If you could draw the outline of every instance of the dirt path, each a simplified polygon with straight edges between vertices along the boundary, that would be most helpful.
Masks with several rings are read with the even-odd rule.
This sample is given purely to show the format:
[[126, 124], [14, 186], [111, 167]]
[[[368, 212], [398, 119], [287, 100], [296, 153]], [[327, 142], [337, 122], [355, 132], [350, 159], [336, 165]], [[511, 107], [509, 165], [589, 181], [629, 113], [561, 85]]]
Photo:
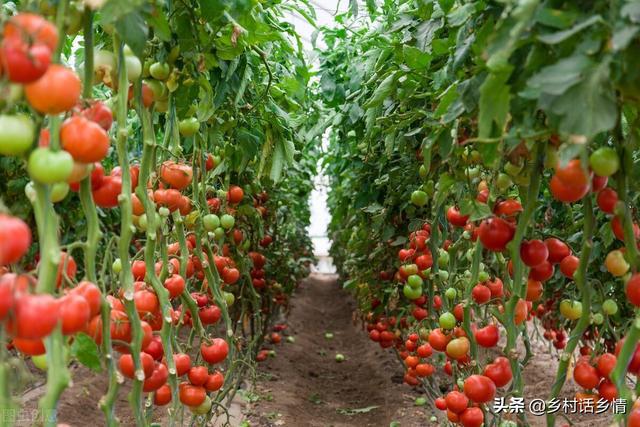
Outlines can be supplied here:
[[[402, 376], [397, 363], [390, 352], [385, 352], [368, 340], [366, 334], [355, 325], [352, 317], [355, 307], [353, 300], [336, 282], [336, 276], [315, 274], [303, 283], [293, 299], [291, 312], [289, 316], [287, 333], [296, 339], [293, 343], [283, 343], [276, 347], [277, 356], [261, 364], [262, 378], [257, 385], [257, 402], [251, 405], [247, 414], [252, 426], [388, 426], [393, 421], [397, 421], [403, 426], [426, 425], [431, 414], [414, 405], [415, 394], [402, 383]], [[338, 352], [347, 358], [343, 363], [336, 362], [335, 357]], [[333, 339], [325, 339], [325, 332], [333, 333]]]

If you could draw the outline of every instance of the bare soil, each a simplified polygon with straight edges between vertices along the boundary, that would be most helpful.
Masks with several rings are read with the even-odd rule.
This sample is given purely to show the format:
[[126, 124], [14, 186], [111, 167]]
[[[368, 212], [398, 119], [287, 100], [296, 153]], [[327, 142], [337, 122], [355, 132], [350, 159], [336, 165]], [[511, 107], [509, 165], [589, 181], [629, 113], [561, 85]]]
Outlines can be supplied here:
[[[336, 276], [312, 274], [300, 287], [292, 299], [292, 306], [285, 331], [296, 340], [292, 343], [284, 342], [274, 347], [276, 355], [260, 365], [260, 373], [252, 400], [245, 411], [245, 416], [252, 426], [270, 427], [275, 426], [374, 426], [387, 427], [395, 420], [401, 426], [443, 426], [448, 423], [429, 401], [425, 407], [414, 406], [415, 398], [421, 395], [403, 383], [401, 367], [392, 352], [383, 350], [375, 343], [371, 342], [355, 317], [355, 304], [350, 295], [341, 288]], [[535, 398], [547, 399], [557, 370], [557, 355], [550, 352], [546, 343], [534, 340], [533, 346], [536, 355], [524, 371], [526, 403]], [[574, 414], [567, 417], [573, 426], [585, 427], [598, 426], [604, 427], [612, 425], [610, 414]], [[579, 389], [570, 378], [564, 387], [562, 397], [572, 398]], [[531, 427], [546, 426], [544, 418], [526, 414]], [[347, 358], [343, 363], [336, 363], [335, 356], [338, 352]], [[569, 425], [566, 420], [558, 416], [557, 426]], [[333, 333], [334, 339], [325, 339], [325, 332]], [[439, 416], [438, 422], [429, 422], [432, 415]], [[480, 358], [492, 356], [486, 351]]]

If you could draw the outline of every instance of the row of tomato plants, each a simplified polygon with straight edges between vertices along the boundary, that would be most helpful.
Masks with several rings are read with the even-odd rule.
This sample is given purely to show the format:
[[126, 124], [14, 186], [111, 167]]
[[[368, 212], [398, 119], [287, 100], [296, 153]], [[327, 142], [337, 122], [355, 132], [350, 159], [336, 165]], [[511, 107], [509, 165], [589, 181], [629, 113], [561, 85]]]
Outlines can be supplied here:
[[[246, 8], [228, 3], [213, 11], [197, 5], [140, 5], [131, 9], [118, 2], [62, 2], [9, 6], [3, 8], [0, 50], [2, 106], [0, 144], [5, 182], [0, 205], [0, 316], [2, 341], [0, 379], [2, 422], [9, 425], [20, 415], [15, 405], [26, 383], [21, 370], [11, 370], [16, 358], [30, 357], [34, 365], [47, 371], [46, 389], [39, 403], [39, 423], [56, 425], [58, 402], [71, 381], [70, 363], [80, 363], [107, 376], [104, 394], [98, 403], [109, 425], [117, 425], [124, 414], [115, 413], [115, 403], [126, 382], [133, 423], [147, 426], [157, 415], [152, 406], [171, 405], [160, 421], [165, 425], [182, 425], [186, 408], [199, 425], [225, 413], [227, 404], [266, 353], [262, 346], [271, 324], [311, 262], [310, 243], [305, 231], [309, 218], [306, 198], [311, 190], [314, 156], [296, 132], [304, 130], [281, 111], [299, 115], [306, 100], [304, 64], [299, 53], [291, 49], [277, 22], [278, 10], [253, 6]], [[187, 43], [180, 36], [194, 30], [197, 43]], [[293, 74], [283, 67], [292, 62], [300, 67]], [[296, 81], [303, 91], [285, 92]], [[264, 39], [254, 36], [256, 26], [260, 26]], [[69, 63], [80, 65], [77, 73]]]
[[[429, 394], [441, 420], [466, 427], [528, 425], [527, 413], [507, 415], [493, 411], [494, 397], [561, 398], [569, 376], [577, 386], [577, 401], [625, 398], [626, 412], [616, 417], [630, 426], [640, 425], [637, 382], [640, 352], [637, 310], [639, 303], [638, 149], [637, 108], [629, 59], [639, 44], [633, 35], [622, 44], [605, 43], [637, 19], [635, 6], [595, 2], [589, 11], [579, 11], [569, 2], [528, 2], [512, 7], [493, 2], [428, 2], [400, 1], [353, 19], [360, 25], [325, 31], [330, 49], [322, 54], [321, 91], [332, 127], [330, 151], [324, 165], [332, 181], [330, 194], [332, 254], [347, 287], [356, 294], [369, 339], [396, 352], [405, 371], [404, 382]], [[527, 390], [524, 371], [542, 347], [533, 341], [549, 342], [549, 351], [558, 357], [555, 378], [546, 390]], [[592, 60], [606, 64], [596, 71], [583, 65]], [[585, 99], [603, 94], [590, 111]], [[554, 426], [557, 414], [549, 411], [546, 425]], [[572, 106], [570, 111], [556, 107], [561, 103]]]

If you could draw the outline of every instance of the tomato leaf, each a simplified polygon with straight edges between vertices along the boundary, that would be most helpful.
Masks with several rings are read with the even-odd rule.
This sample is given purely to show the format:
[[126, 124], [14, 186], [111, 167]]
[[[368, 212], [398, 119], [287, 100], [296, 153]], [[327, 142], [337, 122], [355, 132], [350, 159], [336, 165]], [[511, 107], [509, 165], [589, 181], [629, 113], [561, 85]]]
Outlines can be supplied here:
[[133, 12], [122, 16], [116, 21], [115, 28], [122, 39], [131, 49], [138, 58], [144, 58], [144, 52], [148, 36], [148, 30], [146, 22], [140, 13], [136, 12]]
[[460, 213], [463, 215], [469, 215], [469, 221], [478, 221], [492, 216], [491, 208], [485, 203], [481, 203], [474, 199], [466, 199], [461, 202], [460, 207]]
[[480, 88], [480, 96], [478, 122], [479, 138], [487, 138], [496, 135], [501, 135], [505, 127], [509, 111], [509, 105], [511, 97], [510, 92], [510, 86], [506, 84], [511, 72], [502, 72], [500, 73], [490, 73]]
[[79, 361], [79, 362], [93, 371], [100, 372], [102, 369], [100, 361], [100, 354], [98, 346], [93, 340], [93, 339], [84, 333], [79, 333], [75, 335], [74, 340], [71, 346], [71, 355]]
[[595, 24], [604, 22], [600, 15], [595, 15], [575, 25], [571, 28], [567, 30], [562, 31], [538, 36], [538, 39], [544, 43], [549, 44], [557, 44], [562, 42], [585, 29]]

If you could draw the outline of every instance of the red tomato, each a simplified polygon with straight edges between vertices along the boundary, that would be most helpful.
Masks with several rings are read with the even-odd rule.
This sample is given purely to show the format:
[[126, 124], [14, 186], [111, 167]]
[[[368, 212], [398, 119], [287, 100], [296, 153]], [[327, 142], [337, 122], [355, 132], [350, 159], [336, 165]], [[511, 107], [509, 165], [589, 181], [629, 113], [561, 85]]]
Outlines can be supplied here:
[[501, 216], [512, 217], [523, 211], [523, 208], [520, 202], [514, 199], [507, 199], [496, 203], [494, 210], [494, 214]]
[[467, 409], [469, 402], [468, 397], [464, 394], [458, 391], [450, 391], [445, 397], [446, 408], [450, 411], [457, 414], [461, 413]]
[[577, 269], [579, 265], [580, 260], [576, 256], [570, 255], [562, 260], [560, 264], [560, 269], [563, 274], [568, 278], [573, 279], [574, 274]]
[[460, 414], [459, 420], [463, 427], [481, 427], [484, 422], [484, 414], [481, 408], [475, 407], [470, 407]]
[[179, 387], [179, 397], [181, 402], [185, 405], [192, 407], [197, 407], [205, 401], [206, 397], [206, 391], [204, 387], [191, 385], [187, 383], [181, 383]]
[[62, 297], [59, 301], [59, 314], [62, 325], [62, 331], [64, 335], [71, 335], [84, 329], [88, 323], [91, 316], [91, 308], [87, 300], [82, 295], [69, 293], [69, 294]]
[[0, 65], [6, 72], [8, 79], [12, 82], [26, 84], [34, 82], [43, 76], [51, 64], [52, 50], [42, 43], [31, 44], [15, 38], [9, 38], [3, 40], [0, 46]]
[[459, 227], [464, 227], [469, 219], [469, 215], [461, 215], [459, 210], [454, 206], [448, 208], [446, 215], [449, 222], [453, 225]]
[[605, 188], [599, 192], [597, 196], [597, 204], [600, 209], [604, 212], [609, 214], [613, 214], [616, 205], [618, 201], [618, 196], [616, 191], [610, 188]]
[[554, 264], [559, 263], [566, 257], [570, 255], [571, 253], [570, 247], [560, 240], [552, 237], [545, 240], [544, 242], [548, 249], [549, 253], [548, 261]]
[[244, 196], [244, 192], [242, 188], [238, 186], [234, 185], [230, 186], [227, 192], [227, 201], [232, 204], [236, 204], [241, 202]]
[[474, 301], [478, 304], [484, 304], [491, 300], [491, 290], [486, 286], [482, 284], [477, 284], [472, 290], [472, 297]]
[[490, 324], [482, 328], [476, 330], [474, 334], [476, 340], [479, 345], [486, 348], [490, 348], [496, 346], [499, 340], [499, 328], [494, 324]]
[[494, 298], [499, 298], [503, 296], [503, 283], [501, 279], [497, 278], [494, 279], [486, 282], [486, 286], [488, 287], [491, 292], [491, 297]]
[[217, 371], [209, 375], [207, 380], [204, 386], [206, 390], [211, 392], [216, 391], [220, 389], [224, 383], [224, 375], [219, 371]]
[[614, 354], [608, 353], [603, 353], [598, 359], [596, 368], [600, 376], [607, 378], [609, 378], [609, 374], [613, 371], [617, 362], [617, 358]]
[[113, 114], [110, 108], [104, 103], [100, 101], [92, 101], [91, 105], [87, 109], [82, 110], [81, 114], [86, 118], [91, 121], [96, 123], [103, 129], [108, 132], [110, 130], [113, 123]]
[[3, 35], [5, 39], [17, 39], [37, 43], [41, 43], [45, 45], [52, 51], [56, 50], [58, 43], [58, 32], [56, 26], [48, 21], [43, 17], [39, 15], [31, 13], [19, 13], [8, 20], [5, 25], [3, 31]]
[[465, 395], [472, 401], [476, 403], [485, 403], [493, 400], [496, 392], [496, 386], [491, 379], [483, 375], [470, 375], [464, 382], [463, 390]]
[[175, 367], [176, 367], [177, 376], [179, 377], [185, 374], [190, 371], [191, 365], [191, 360], [189, 354], [180, 353], [173, 355]]
[[580, 362], [576, 364], [573, 372], [573, 376], [576, 383], [580, 386], [585, 389], [593, 389], [597, 387], [600, 381], [600, 378], [596, 369], [587, 362]]
[[538, 300], [542, 295], [543, 290], [543, 286], [541, 282], [532, 279], [528, 279], [527, 285], [526, 296], [526, 300], [534, 302]]
[[71, 289], [69, 293], [72, 294], [76, 294], [82, 296], [87, 302], [89, 306], [90, 310], [90, 316], [92, 317], [100, 313], [100, 311], [102, 296], [100, 289], [96, 285], [88, 281], [84, 281], [79, 283], [76, 287]]
[[442, 352], [445, 351], [447, 345], [451, 338], [450, 336], [446, 335], [438, 328], [431, 330], [428, 339], [429, 343], [434, 350]]
[[92, 192], [94, 200], [97, 206], [104, 208], [112, 208], [118, 206], [118, 196], [120, 195], [122, 188], [122, 182], [121, 177], [115, 176], [104, 176], [100, 184], [97, 188], [94, 188]]
[[495, 383], [496, 387], [502, 387], [506, 385], [511, 381], [512, 377], [512, 372], [510, 364], [508, 359], [504, 357], [497, 357], [493, 363], [487, 365], [484, 370], [483, 374], [490, 379]]
[[554, 198], [560, 201], [567, 203], [575, 202], [583, 198], [589, 191], [590, 187], [588, 183], [583, 185], [575, 184], [568, 184], [564, 182], [555, 174], [550, 181], [550, 189]]
[[154, 397], [154, 404], [158, 406], [162, 406], [166, 405], [171, 402], [172, 398], [172, 391], [169, 385], [165, 384], [156, 390]]
[[62, 146], [65, 150], [71, 154], [75, 161], [83, 163], [88, 163], [99, 162], [107, 155], [110, 144], [109, 137], [106, 131], [96, 123], [82, 116], [73, 116], [65, 121], [62, 125], [60, 133], [60, 138]]
[[546, 261], [549, 255], [549, 251], [547, 247], [542, 240], [535, 239], [537, 240], [523, 241], [520, 247], [520, 255], [522, 260], [524, 264], [530, 267], [535, 267], [541, 264]]
[[479, 228], [479, 236], [480, 240], [485, 247], [486, 248], [492, 251], [499, 252], [504, 250], [506, 246], [513, 238], [515, 231], [513, 225], [502, 219], [497, 217], [493, 217], [482, 221], [482, 222]]
[[25, 254], [31, 244], [31, 232], [27, 224], [21, 219], [4, 214], [0, 214], [0, 266], [14, 263], [20, 260]]
[[14, 314], [7, 326], [13, 335], [19, 338], [24, 338], [34, 340], [41, 339], [49, 335], [55, 327], [58, 321], [58, 301], [50, 295], [42, 294], [36, 295], [22, 295], [16, 301], [14, 307]]
[[194, 366], [189, 370], [188, 374], [188, 378], [192, 385], [200, 386], [204, 385], [207, 381], [209, 376], [208, 368], [204, 366]]
[[627, 283], [625, 292], [630, 303], [637, 307], [640, 307], [640, 273], [634, 273]]
[[152, 392], [157, 390], [161, 387], [167, 382], [168, 376], [168, 371], [165, 365], [161, 363], [156, 362], [154, 369], [150, 377], [146, 378], [143, 383], [143, 392]]
[[191, 167], [185, 164], [177, 163], [173, 161], [165, 161], [160, 168], [160, 176], [163, 182], [178, 190], [184, 190], [189, 184], [190, 186], [193, 176], [193, 171]]
[[59, 114], [67, 111], [73, 108], [77, 103], [80, 96], [81, 88], [81, 84], [80, 80], [73, 70], [57, 64], [52, 64], [48, 68], [44, 75], [36, 81], [25, 86], [25, 97], [34, 109], [40, 113], [45, 114]]
[[[132, 379], [135, 377], [135, 369], [132, 355], [128, 354], [121, 354], [119, 361], [119, 368], [122, 374], [126, 377]], [[155, 364], [153, 359], [148, 353], [141, 352], [140, 355], [140, 361], [142, 369], [143, 370], [145, 379], [149, 379], [154, 372]]]
[[37, 355], [42, 355], [46, 353], [46, 348], [43, 340], [39, 339], [32, 340], [28, 339], [18, 338], [16, 337], [12, 342], [13, 345], [17, 350], [26, 355], [36, 356]]
[[224, 339], [220, 338], [214, 338], [210, 344], [202, 343], [200, 348], [202, 357], [206, 362], [210, 364], [214, 364], [219, 363], [225, 360], [228, 354], [229, 350], [229, 345]]
[[181, 295], [185, 288], [185, 281], [183, 277], [178, 274], [173, 274], [166, 279], [164, 283], [164, 287], [168, 290], [170, 298], [175, 298]]
[[543, 282], [549, 280], [553, 276], [554, 272], [554, 268], [552, 264], [548, 261], [544, 261], [544, 262], [537, 266], [530, 269], [529, 278], [538, 281]]

